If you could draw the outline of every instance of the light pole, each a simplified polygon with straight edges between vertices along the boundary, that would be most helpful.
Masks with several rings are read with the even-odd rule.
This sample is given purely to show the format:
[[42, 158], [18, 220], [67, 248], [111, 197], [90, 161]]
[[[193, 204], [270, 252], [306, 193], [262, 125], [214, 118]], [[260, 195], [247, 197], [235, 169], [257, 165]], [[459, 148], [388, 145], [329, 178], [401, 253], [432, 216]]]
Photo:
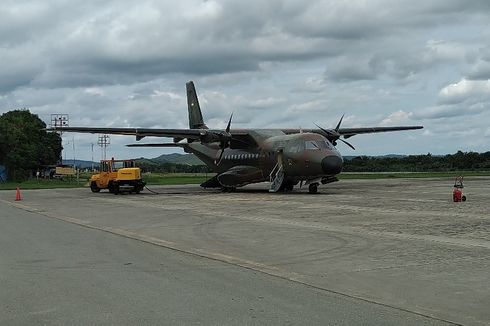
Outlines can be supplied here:
[[[57, 113], [55, 114], [51, 114], [50, 125], [51, 128], [56, 127], [68, 127], [69, 125], [69, 115], [67, 114]], [[59, 160], [61, 161], [58, 163], [62, 165], [63, 161], [63, 154], [61, 151]], [[61, 138], [62, 136], [62, 131], [59, 131], [59, 134]], [[66, 151], [65, 153], [65, 161], [66, 159]], [[63, 147], [62, 150], [63, 152]]]
[[92, 153], [91, 158], [91, 171], [94, 172], [94, 150], [93, 152], [94, 148], [94, 143], [91, 143], [91, 155]]
[[73, 156], [73, 166], [74, 170], [76, 170], [76, 166], [75, 153], [75, 144], [74, 135], [72, 139]]
[[101, 146], [103, 155], [103, 160], [106, 160], [106, 149], [107, 147], [110, 143], [110, 136], [105, 134], [101, 135], [99, 135], [98, 141], [98, 145]]

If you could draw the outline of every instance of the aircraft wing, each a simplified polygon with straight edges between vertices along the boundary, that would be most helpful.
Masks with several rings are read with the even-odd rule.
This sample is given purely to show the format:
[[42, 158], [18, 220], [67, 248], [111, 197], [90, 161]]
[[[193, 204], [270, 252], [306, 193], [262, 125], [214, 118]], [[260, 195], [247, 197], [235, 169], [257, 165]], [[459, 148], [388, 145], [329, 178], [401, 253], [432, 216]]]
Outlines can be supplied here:
[[195, 139], [199, 139], [209, 131], [208, 129], [165, 129], [143, 128], [120, 128], [98, 127], [54, 127], [46, 129], [52, 131], [71, 132], [101, 134], [135, 135], [138, 140], [148, 136], [159, 137], [166, 137]]
[[[138, 141], [145, 137], [173, 137], [175, 142], [186, 139], [190, 142], [196, 140], [198, 140], [205, 143], [219, 141], [223, 134], [223, 130], [215, 129], [167, 129], [145, 128], [121, 128], [99, 127], [54, 127], [46, 129], [50, 131], [73, 132], [83, 133], [102, 134], [131, 135], [136, 136], [136, 140]], [[257, 145], [254, 139], [249, 134], [247, 130], [237, 130], [235, 131], [231, 131], [231, 139], [232, 147], [236, 148], [247, 147], [252, 147]], [[163, 147], [172, 145], [162, 145], [144, 145], [146, 146]], [[145, 146], [137, 146], [141, 148]]]
[[[147, 136], [154, 137], [171, 137], [179, 140], [187, 138], [189, 140], [199, 140], [207, 142], [216, 141], [220, 139], [218, 138], [223, 132], [222, 130], [202, 129], [166, 129], [144, 128], [121, 128], [99, 127], [55, 127], [46, 129], [52, 131], [72, 132], [101, 134], [135, 135], [137, 141]], [[335, 131], [337, 136], [342, 136], [348, 138], [358, 134], [376, 133], [420, 129], [424, 126], [395, 126], [393, 127], [372, 127], [350, 128], [340, 128]], [[236, 141], [249, 146], [253, 146], [257, 144], [246, 129], [240, 130], [230, 130], [233, 137], [232, 141]], [[287, 134], [306, 132], [324, 133], [321, 129], [278, 129]]]
[[358, 134], [364, 134], [373, 133], [388, 132], [397, 131], [410, 130], [421, 129], [424, 127], [422, 126], [397, 126], [393, 127], [372, 127], [350, 128], [339, 128], [337, 132], [345, 138], [348, 138]]
[[[358, 134], [379, 133], [384, 132], [388, 132], [408, 130], [422, 129], [424, 126], [395, 126], [393, 127], [371, 127], [349, 128], [339, 128], [338, 130], [330, 129], [330, 131], [334, 132], [337, 136], [343, 136], [344, 138], [348, 138]], [[281, 129], [284, 133], [289, 134], [304, 132], [311, 132], [320, 134], [325, 135], [325, 133], [320, 129]]]

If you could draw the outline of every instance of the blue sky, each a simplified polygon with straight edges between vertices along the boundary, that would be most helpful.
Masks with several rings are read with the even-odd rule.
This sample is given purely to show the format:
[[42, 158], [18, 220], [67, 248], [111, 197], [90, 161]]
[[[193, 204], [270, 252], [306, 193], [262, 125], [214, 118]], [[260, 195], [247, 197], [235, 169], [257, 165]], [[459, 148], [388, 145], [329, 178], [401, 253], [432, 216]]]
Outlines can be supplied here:
[[[3, 1], [0, 5], [0, 60], [0, 113], [26, 107], [48, 123], [52, 113], [69, 113], [71, 126], [187, 128], [185, 82], [191, 79], [195, 82], [206, 122], [210, 127], [224, 128], [230, 113], [234, 113], [233, 128], [297, 127], [312, 128], [315, 123], [325, 127], [333, 127], [345, 112], [343, 127], [406, 125], [424, 125], [424, 130], [397, 133], [356, 136], [349, 140], [358, 149], [354, 151], [340, 143], [338, 147], [343, 155], [422, 154], [446, 154], [458, 151], [489, 151], [490, 127], [490, 2], [445, 0], [421, 1], [239, 1], [56, 1]], [[127, 148], [123, 145], [135, 142], [134, 137], [112, 136], [107, 155], [118, 157], [155, 157], [164, 152], [176, 152], [180, 150]], [[97, 143], [97, 135], [64, 134], [65, 157], [91, 159], [91, 143]], [[96, 160], [100, 158], [100, 148], [94, 154]], [[145, 139], [160, 143], [162, 139]]]

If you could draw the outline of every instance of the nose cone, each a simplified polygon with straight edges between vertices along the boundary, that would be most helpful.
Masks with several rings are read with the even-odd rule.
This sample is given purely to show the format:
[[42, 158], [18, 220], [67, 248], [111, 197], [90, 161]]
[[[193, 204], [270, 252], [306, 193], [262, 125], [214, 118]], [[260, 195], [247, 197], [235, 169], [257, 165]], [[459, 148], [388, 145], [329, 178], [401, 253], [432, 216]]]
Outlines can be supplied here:
[[342, 171], [343, 161], [341, 157], [334, 155], [329, 155], [322, 159], [321, 166], [322, 166], [322, 170], [328, 175], [334, 175], [338, 174]]

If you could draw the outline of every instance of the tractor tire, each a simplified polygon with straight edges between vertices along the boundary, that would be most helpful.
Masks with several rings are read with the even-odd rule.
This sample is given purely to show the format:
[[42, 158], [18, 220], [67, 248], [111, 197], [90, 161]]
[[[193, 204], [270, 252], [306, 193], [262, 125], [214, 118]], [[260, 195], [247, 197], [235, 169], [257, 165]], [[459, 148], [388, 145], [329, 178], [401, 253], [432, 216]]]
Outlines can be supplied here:
[[108, 188], [109, 192], [115, 194], [116, 196], [119, 192], [119, 188], [118, 184], [114, 184], [113, 182], [110, 182], [108, 186]]
[[98, 187], [95, 181], [92, 181], [90, 185], [90, 188], [92, 192], [96, 193], [100, 192], [101, 189]]

